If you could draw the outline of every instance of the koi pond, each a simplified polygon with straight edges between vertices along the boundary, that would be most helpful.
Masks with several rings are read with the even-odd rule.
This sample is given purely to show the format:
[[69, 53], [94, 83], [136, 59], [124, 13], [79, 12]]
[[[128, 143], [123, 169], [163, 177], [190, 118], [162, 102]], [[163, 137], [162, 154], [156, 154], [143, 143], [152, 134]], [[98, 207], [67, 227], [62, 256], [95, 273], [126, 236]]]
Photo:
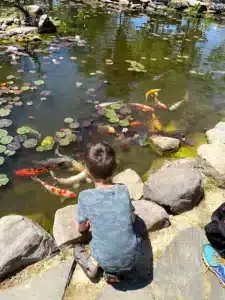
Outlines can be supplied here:
[[[18, 56], [18, 49], [8, 48], [0, 44], [0, 128], [0, 172], [8, 177], [0, 176], [0, 217], [9, 214], [21, 214], [30, 217], [51, 232], [55, 211], [65, 205], [76, 203], [77, 199], [68, 199], [61, 203], [59, 197], [52, 195], [38, 183], [27, 177], [16, 176], [15, 170], [35, 168], [35, 162], [55, 157], [54, 150], [59, 144], [59, 152], [78, 160], [82, 160], [82, 156], [88, 144], [99, 141], [107, 141], [116, 148], [119, 164], [118, 172], [130, 167], [135, 170], [142, 176], [151, 166], [163, 159], [195, 156], [198, 144], [204, 143], [204, 132], [225, 117], [225, 24], [176, 15], [161, 16], [111, 12], [101, 9], [76, 8], [57, 2], [50, 10], [50, 15], [58, 17], [61, 22], [56, 35], [42, 36], [44, 41], [26, 45]], [[149, 145], [148, 136], [150, 132], [155, 132], [182, 137], [182, 146], [178, 152], [160, 157]], [[68, 177], [76, 174], [64, 167], [53, 170], [58, 177]], [[76, 193], [92, 185], [82, 182], [79, 187], [69, 186], [65, 188]], [[49, 184], [55, 183], [50, 174], [47, 172], [39, 177]], [[140, 108], [129, 103], [143, 104], [154, 109], [154, 113], [149, 109]], [[100, 107], [105, 102], [116, 102], [112, 106]], [[147, 91], [157, 89], [161, 91], [150, 91], [148, 96]]]

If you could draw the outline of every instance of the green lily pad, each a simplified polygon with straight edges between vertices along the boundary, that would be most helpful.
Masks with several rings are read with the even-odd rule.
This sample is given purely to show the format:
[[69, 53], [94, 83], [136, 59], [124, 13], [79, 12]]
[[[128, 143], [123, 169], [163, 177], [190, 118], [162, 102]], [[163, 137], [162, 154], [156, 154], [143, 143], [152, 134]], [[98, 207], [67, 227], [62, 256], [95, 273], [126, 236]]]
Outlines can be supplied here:
[[117, 115], [115, 111], [116, 110], [111, 109], [107, 109], [106, 112], [106, 117], [110, 119], [110, 118], [117, 117]]
[[6, 151], [6, 147], [4, 145], [0, 145], [0, 153], [4, 153]]
[[37, 152], [43, 152], [45, 150], [44, 147], [40, 146], [39, 145], [36, 149]]
[[72, 129], [77, 129], [81, 126], [80, 125], [78, 122], [74, 122], [74, 123], [69, 124], [69, 127]]
[[60, 138], [64, 138], [66, 134], [63, 132], [62, 132], [59, 131], [55, 133], [56, 137]]
[[64, 121], [66, 124], [69, 124], [73, 122], [74, 121], [73, 118], [67, 117], [69, 118], [65, 118]]
[[30, 89], [30, 87], [28, 86], [22, 86], [21, 89], [22, 91], [26, 91]]
[[31, 129], [29, 126], [23, 126], [19, 128], [18, 127], [17, 132], [20, 136], [21, 135], [28, 133], [32, 130]]
[[8, 116], [10, 114], [11, 110], [9, 109], [1, 108], [0, 111], [0, 115], [1, 117]]
[[8, 132], [6, 130], [2, 129], [0, 129], [0, 140], [3, 136], [4, 137], [8, 135]]
[[122, 105], [119, 103], [115, 103], [110, 106], [110, 107], [115, 110], [116, 110], [120, 109]]
[[119, 121], [120, 126], [126, 127], [130, 125], [130, 122], [126, 119], [122, 120]]
[[76, 135], [74, 134], [70, 134], [72, 135], [67, 135], [67, 140], [68, 138], [69, 142], [75, 142], [76, 140]]
[[70, 144], [70, 140], [67, 138], [66, 138], [59, 140], [60, 147], [61, 146], [68, 146]]
[[16, 152], [15, 151], [7, 150], [3, 153], [7, 156], [13, 156]]
[[19, 149], [21, 148], [19, 147], [21, 147], [19, 142], [15, 142], [15, 141], [7, 145], [7, 150], [15, 152], [16, 151]]
[[1, 119], [0, 122], [0, 128], [8, 127], [12, 125], [12, 121], [9, 119]]
[[44, 83], [44, 81], [42, 80], [36, 80], [38, 81], [34, 81], [34, 84], [38, 86], [45, 84]]
[[6, 145], [10, 144], [12, 142], [13, 138], [12, 136], [4, 136], [0, 141], [1, 144]]
[[110, 118], [109, 121], [111, 123], [116, 123], [120, 121], [118, 117], [112, 117], [114, 118]]
[[24, 142], [27, 138], [27, 136], [25, 135], [18, 135], [14, 136], [14, 141], [20, 143]]
[[4, 157], [0, 156], [0, 165], [3, 165], [5, 160]]
[[9, 179], [6, 174], [0, 174], [0, 186], [4, 186], [8, 184], [9, 180]]
[[72, 130], [70, 129], [66, 129], [62, 132], [64, 132], [66, 136], [71, 135], [72, 134]]
[[55, 142], [53, 137], [52, 136], [49, 136], [45, 137], [41, 143], [41, 146], [44, 147], [49, 145], [53, 145], [52, 144], [54, 145]]
[[28, 148], [33, 148], [37, 146], [38, 141], [35, 139], [26, 139], [28, 140], [24, 141], [23, 145], [24, 147], [30, 149]]

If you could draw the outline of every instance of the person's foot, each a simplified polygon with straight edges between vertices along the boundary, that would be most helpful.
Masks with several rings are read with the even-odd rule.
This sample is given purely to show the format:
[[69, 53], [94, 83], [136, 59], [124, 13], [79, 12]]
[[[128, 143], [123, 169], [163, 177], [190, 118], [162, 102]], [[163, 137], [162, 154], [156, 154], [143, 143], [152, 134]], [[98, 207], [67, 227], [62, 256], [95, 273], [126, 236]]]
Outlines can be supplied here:
[[209, 244], [204, 244], [202, 250], [202, 256], [205, 263], [208, 268], [209, 269], [217, 276], [223, 286], [225, 287], [225, 259], [221, 257], [217, 251]]
[[118, 275], [110, 273], [108, 273], [104, 271], [103, 276], [105, 280], [108, 284], [111, 284], [120, 282], [120, 277]]

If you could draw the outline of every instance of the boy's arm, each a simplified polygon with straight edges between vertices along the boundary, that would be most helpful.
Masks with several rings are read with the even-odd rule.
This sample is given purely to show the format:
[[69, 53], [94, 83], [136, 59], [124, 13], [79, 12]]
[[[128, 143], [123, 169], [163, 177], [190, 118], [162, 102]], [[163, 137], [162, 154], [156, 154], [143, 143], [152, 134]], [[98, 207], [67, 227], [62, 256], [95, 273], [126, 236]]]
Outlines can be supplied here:
[[78, 201], [78, 207], [77, 216], [78, 222], [74, 221], [76, 222], [77, 230], [80, 232], [84, 232], [89, 230], [90, 228], [90, 221], [88, 219], [86, 212], [85, 205], [83, 204], [83, 200], [81, 196], [79, 196]]

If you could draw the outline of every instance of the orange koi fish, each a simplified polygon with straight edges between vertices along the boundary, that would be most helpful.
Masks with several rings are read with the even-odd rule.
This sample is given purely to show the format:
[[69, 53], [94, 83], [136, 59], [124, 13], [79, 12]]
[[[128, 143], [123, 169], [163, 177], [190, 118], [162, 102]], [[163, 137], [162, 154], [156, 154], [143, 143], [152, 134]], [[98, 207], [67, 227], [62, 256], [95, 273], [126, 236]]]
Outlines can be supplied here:
[[140, 110], [146, 112], [154, 112], [154, 108], [153, 108], [150, 106], [145, 105], [137, 103], [130, 103], [129, 105], [137, 109], [138, 110]]
[[130, 125], [132, 127], [136, 127], [144, 125], [145, 123], [138, 121], [133, 121], [135, 122], [131, 122]]
[[162, 125], [160, 121], [154, 113], [152, 113], [152, 121], [149, 122], [151, 132], [152, 131], [161, 131], [163, 126]]
[[149, 96], [153, 95], [161, 91], [161, 89], [153, 89], [149, 90], [148, 93], [147, 91], [145, 95], [146, 99], [146, 103], [147, 101]]
[[17, 176], [25, 177], [28, 177], [37, 176], [43, 173], [48, 172], [50, 168], [53, 168], [51, 167], [42, 167], [44, 168], [30, 169], [24, 169], [16, 170], [15, 173]]
[[56, 187], [48, 184], [44, 182], [38, 178], [36, 177], [32, 177], [33, 180], [40, 183], [44, 188], [52, 194], [58, 196], [62, 197], [63, 201], [65, 199], [71, 198], [75, 198], [77, 196], [74, 192], [67, 190], [59, 188]]
[[168, 109], [168, 107], [163, 103], [159, 101], [157, 96], [155, 94], [154, 101], [157, 107], [164, 109]]

